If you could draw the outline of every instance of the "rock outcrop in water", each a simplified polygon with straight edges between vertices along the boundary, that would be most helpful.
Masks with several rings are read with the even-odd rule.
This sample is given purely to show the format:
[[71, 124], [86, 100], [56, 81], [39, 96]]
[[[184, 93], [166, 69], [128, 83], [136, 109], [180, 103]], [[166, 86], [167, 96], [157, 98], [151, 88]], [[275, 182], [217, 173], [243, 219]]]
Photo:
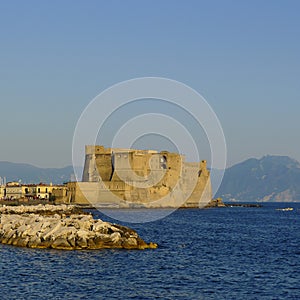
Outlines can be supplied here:
[[36, 206], [0, 207], [0, 242], [4, 244], [8, 244], [17, 246], [35, 248], [48, 248], [69, 250], [82, 249], [124, 248], [127, 249], [140, 249], [155, 248], [158, 246], [153, 243], [148, 244], [143, 241], [134, 230], [127, 227], [114, 224], [95, 219], [91, 215], [75, 212], [76, 208], [73, 206], [59, 205], [61, 206], [47, 205], [40, 205]]

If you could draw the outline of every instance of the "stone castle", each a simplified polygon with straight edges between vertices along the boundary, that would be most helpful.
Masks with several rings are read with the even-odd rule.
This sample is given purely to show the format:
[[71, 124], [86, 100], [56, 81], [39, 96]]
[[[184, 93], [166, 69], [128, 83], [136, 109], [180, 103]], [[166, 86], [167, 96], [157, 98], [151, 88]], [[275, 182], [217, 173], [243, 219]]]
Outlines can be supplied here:
[[194, 163], [186, 162], [184, 156], [177, 153], [171, 153], [166, 151], [160, 152], [149, 150], [142, 150], [111, 148], [106, 148], [102, 146], [86, 146], [85, 161], [82, 182], [68, 182], [69, 202], [80, 204], [91, 204], [97, 207], [147, 207], [151, 208], [168, 207], [203, 207], [212, 200], [212, 196], [210, 174], [204, 160], [199, 163]]

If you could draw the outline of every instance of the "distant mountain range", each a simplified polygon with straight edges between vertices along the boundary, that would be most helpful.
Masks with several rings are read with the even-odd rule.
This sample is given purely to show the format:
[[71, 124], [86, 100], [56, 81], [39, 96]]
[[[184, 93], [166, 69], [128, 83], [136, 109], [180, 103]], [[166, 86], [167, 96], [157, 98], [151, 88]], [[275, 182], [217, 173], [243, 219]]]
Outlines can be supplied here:
[[259, 159], [252, 158], [226, 169], [222, 183], [217, 193], [216, 197], [222, 197], [224, 201], [241, 201], [280, 202], [287, 202], [300, 201], [300, 166], [299, 162], [286, 156], [264, 156], [263, 158]]
[[[224, 201], [265, 202], [287, 202], [300, 201], [300, 163], [297, 161], [286, 156], [265, 156], [260, 159], [252, 158], [226, 169], [222, 183], [215, 197], [222, 197]], [[42, 182], [46, 183], [61, 184], [67, 181], [74, 180], [74, 171], [72, 166], [68, 166], [64, 168], [40, 168], [27, 164], [4, 162], [0, 162], [0, 177], [6, 177], [6, 181], [20, 181], [26, 183], [37, 183]], [[214, 170], [215, 174], [218, 174], [217, 170]], [[82, 173], [82, 170], [77, 173]]]
[[6, 162], [0, 162], [0, 177], [4, 178], [5, 176], [7, 182], [12, 181], [20, 181], [23, 183], [38, 183], [42, 182], [45, 183], [62, 184], [62, 183], [70, 180], [74, 173], [73, 167], [69, 166], [62, 168], [39, 168], [29, 164], [16, 163]]

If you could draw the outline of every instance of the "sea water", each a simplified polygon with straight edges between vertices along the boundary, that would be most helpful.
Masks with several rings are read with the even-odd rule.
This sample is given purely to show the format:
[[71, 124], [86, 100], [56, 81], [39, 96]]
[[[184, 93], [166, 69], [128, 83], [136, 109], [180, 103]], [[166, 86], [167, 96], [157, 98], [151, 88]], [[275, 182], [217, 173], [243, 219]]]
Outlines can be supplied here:
[[[159, 248], [155, 250], [120, 250], [64, 251], [44, 249], [30, 249], [4, 245], [0, 245], [0, 299], [210, 299], [300, 299], [300, 203], [281, 204], [264, 204], [262, 208], [233, 207], [201, 210], [197, 209], [186, 209], [178, 210], [165, 218], [151, 223], [135, 224], [125, 224], [136, 230], [144, 240], [159, 243]], [[93, 210], [94, 217], [114, 222], [101, 212]], [[292, 211], [276, 210], [285, 207], [294, 207]]]

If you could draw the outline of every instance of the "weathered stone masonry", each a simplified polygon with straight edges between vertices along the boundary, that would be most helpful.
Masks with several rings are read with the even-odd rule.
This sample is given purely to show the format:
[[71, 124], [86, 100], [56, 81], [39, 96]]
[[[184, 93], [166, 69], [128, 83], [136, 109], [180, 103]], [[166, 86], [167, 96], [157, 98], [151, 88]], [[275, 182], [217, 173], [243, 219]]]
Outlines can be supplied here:
[[203, 207], [211, 200], [212, 196], [210, 178], [210, 172], [207, 170], [206, 161], [202, 161], [198, 163], [185, 162], [185, 156], [175, 153], [171, 153], [166, 151], [160, 152], [149, 150], [120, 149], [114, 148], [106, 148], [102, 146], [86, 146], [85, 164], [83, 173], [82, 182], [68, 184], [71, 193], [70, 202], [74, 202], [80, 204], [91, 203], [95, 205], [115, 205], [121, 207], [131, 207], [137, 205], [148, 207]]

